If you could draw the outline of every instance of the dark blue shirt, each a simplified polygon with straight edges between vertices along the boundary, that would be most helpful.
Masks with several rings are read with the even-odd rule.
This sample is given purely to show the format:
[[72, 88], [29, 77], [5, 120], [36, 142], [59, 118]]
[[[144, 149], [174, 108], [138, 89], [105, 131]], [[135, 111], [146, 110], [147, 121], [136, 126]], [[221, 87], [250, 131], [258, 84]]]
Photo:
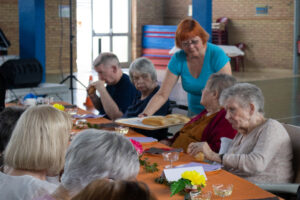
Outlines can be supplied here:
[[[123, 116], [123, 118], [137, 117], [140, 113], [142, 113], [151, 99], [156, 93], [159, 89], [161, 87], [157, 86], [152, 92], [149, 96], [142, 100], [141, 99], [141, 94], [136, 95], [136, 97], [134, 100], [133, 104], [130, 106], [128, 108], [126, 112]], [[167, 129], [162, 129], [153, 131], [138, 129], [133, 129], [137, 132], [142, 134], [146, 136], [155, 138], [159, 140], [164, 139], [167, 137]], [[153, 114], [156, 115], [160, 115], [164, 116], [168, 114], [169, 114], [169, 100], [167, 100], [167, 101], [158, 111]]]
[[[128, 75], [124, 74], [123, 74], [120, 80], [117, 84], [113, 85], [107, 85], [106, 88], [111, 97], [115, 102], [118, 106], [121, 112], [126, 113], [127, 110], [130, 105], [132, 105], [135, 99], [135, 98], [140, 92], [136, 90], [135, 86], [132, 84], [130, 80]], [[101, 105], [102, 106], [98, 109], [101, 114], [105, 114], [105, 112], [103, 106]]]

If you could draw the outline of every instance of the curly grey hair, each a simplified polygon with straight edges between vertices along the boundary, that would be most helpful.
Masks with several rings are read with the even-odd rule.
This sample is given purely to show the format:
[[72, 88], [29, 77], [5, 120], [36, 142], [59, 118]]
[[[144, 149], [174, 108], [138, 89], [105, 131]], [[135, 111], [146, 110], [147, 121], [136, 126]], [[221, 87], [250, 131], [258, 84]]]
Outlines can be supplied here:
[[235, 98], [243, 108], [247, 106], [251, 103], [255, 105], [255, 107], [256, 111], [262, 114], [264, 114], [264, 97], [262, 92], [260, 88], [253, 84], [247, 83], [238, 83], [233, 86], [224, 90], [221, 94], [220, 98], [219, 100], [221, 105], [225, 105], [223, 104], [230, 98]]
[[144, 57], [142, 57], [135, 59], [130, 65], [129, 69], [129, 73], [131, 82], [133, 82], [133, 73], [136, 72], [143, 74], [150, 74], [151, 78], [153, 81], [157, 81], [157, 74], [154, 66], [152, 62], [148, 58]]
[[121, 135], [112, 132], [93, 129], [87, 129], [78, 134], [71, 143], [67, 151], [64, 172], [61, 181], [64, 188], [66, 188], [69, 192], [74, 193], [82, 189], [92, 181], [101, 178], [106, 178], [122, 180], [134, 178], [137, 176], [140, 167], [139, 162], [138, 155], [134, 147], [128, 139]]

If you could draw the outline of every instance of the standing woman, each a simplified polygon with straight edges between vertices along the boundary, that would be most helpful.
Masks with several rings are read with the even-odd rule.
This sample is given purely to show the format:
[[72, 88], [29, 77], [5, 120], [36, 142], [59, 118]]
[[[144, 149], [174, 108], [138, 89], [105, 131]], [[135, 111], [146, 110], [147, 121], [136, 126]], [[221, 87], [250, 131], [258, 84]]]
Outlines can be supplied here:
[[176, 33], [176, 39], [175, 37], [176, 46], [182, 49], [173, 55], [169, 63], [164, 80], [160, 89], [151, 100], [141, 115], [148, 116], [146, 115], [151, 115], [157, 111], [167, 100], [173, 88], [180, 76], [183, 88], [188, 94], [189, 117], [200, 113], [204, 108], [200, 103], [202, 94], [201, 90], [205, 87], [207, 81], [211, 74], [218, 72], [219, 73], [223, 73], [231, 75], [230, 59], [226, 55], [222, 49], [215, 45], [208, 42], [209, 35], [200, 25], [196, 20], [190, 19], [184, 19], [178, 26]]

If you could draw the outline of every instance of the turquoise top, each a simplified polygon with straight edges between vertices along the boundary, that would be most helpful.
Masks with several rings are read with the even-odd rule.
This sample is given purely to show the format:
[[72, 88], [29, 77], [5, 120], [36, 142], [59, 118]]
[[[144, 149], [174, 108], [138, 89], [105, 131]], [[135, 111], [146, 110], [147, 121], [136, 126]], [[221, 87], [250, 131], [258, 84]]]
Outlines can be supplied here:
[[202, 92], [210, 75], [217, 72], [224, 67], [226, 63], [230, 61], [229, 57], [225, 53], [221, 48], [216, 45], [207, 42], [207, 47], [201, 72], [198, 78], [194, 78], [189, 71], [186, 58], [186, 53], [182, 50], [175, 53], [172, 57], [168, 65], [168, 69], [177, 76], [181, 76], [182, 86], [184, 90], [188, 93], [188, 104], [189, 110], [197, 114], [199, 114], [204, 108], [200, 103]]

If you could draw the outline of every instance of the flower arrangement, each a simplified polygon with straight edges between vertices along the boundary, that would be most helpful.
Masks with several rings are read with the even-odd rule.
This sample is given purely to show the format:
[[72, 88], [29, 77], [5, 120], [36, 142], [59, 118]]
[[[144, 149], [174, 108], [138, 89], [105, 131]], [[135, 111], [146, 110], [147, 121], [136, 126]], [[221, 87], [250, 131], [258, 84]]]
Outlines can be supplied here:
[[200, 190], [206, 186], [206, 184], [205, 177], [196, 171], [194, 170], [192, 171], [186, 171], [181, 174], [181, 178], [177, 181], [171, 183], [170, 188], [171, 186], [171, 196], [175, 195], [175, 194], [183, 191], [187, 189], [191, 190], [202, 191]]
[[65, 107], [63, 105], [59, 104], [54, 104], [53, 107], [59, 110], [64, 111], [65, 109]]

